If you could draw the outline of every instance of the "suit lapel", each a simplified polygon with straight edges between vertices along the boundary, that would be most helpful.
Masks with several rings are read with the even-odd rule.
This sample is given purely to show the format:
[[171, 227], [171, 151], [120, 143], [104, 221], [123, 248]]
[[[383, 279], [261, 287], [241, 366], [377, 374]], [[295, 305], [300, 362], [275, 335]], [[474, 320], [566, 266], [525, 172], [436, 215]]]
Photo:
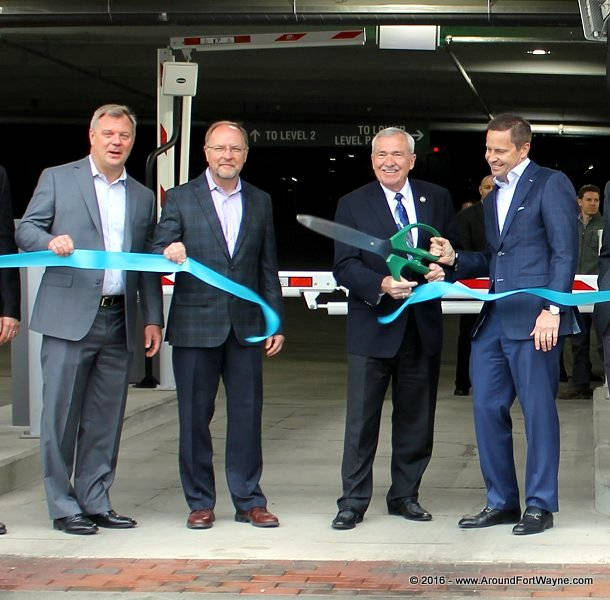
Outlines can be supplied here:
[[377, 234], [381, 237], [391, 237], [397, 230], [396, 222], [391, 212], [385, 195], [379, 183], [376, 182], [372, 184], [372, 193], [367, 198], [367, 202], [370, 210], [370, 214], [375, 216], [377, 220], [376, 227], [371, 230], [371, 234]]
[[97, 197], [94, 184], [88, 157], [74, 164], [74, 174], [83, 197], [86, 206], [96, 229], [103, 241], [103, 233]]
[[[500, 243], [502, 243], [519, 208], [522, 204], [533, 184], [535, 179], [534, 175], [537, 170], [537, 166], [532, 162], [530, 162], [519, 179], [505, 220], [504, 226], [500, 235]], [[496, 221], [497, 219], [497, 209], [496, 211]]]
[[[499, 224], [497, 210], [497, 186], [494, 186], [494, 189], [482, 200], [486, 223], [489, 223], [489, 219], [491, 219], [492, 225], [491, 229], [487, 225], [485, 229], [485, 234], [489, 242], [493, 247], [497, 247], [499, 244], [500, 233], [499, 228]], [[491, 215], [488, 218], [487, 214]]]
[[136, 220], [137, 199], [134, 197], [135, 193], [134, 187], [131, 178], [128, 176], [125, 183], [125, 217], [124, 228], [123, 251], [127, 252], [131, 251], [133, 241], [132, 238], [132, 228]]
[[[431, 224], [433, 220], [431, 215], [432, 205], [421, 191], [419, 186], [417, 180], [409, 180], [416, 214], [416, 221], [419, 223]], [[430, 233], [422, 229], [417, 229], [417, 247], [427, 247], [429, 244]]]
[[205, 172], [193, 182], [195, 186], [195, 194], [197, 201], [200, 205], [205, 218], [209, 224], [210, 228], [227, 260], [231, 259], [220, 221], [218, 217], [210, 191]]
[[242, 216], [240, 226], [233, 253], [233, 257], [235, 257], [239, 251], [248, 233], [252, 219], [254, 207], [251, 193], [246, 183], [242, 181], [241, 197], [242, 201]]

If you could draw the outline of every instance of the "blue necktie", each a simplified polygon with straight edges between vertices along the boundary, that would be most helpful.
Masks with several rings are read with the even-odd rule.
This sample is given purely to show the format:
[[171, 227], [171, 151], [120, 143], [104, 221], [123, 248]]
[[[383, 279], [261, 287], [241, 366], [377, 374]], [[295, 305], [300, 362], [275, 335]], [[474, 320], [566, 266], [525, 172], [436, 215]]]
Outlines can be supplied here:
[[409, 220], [407, 212], [405, 207], [402, 202], [403, 196], [399, 191], [395, 196], [395, 199], [397, 203], [396, 208], [396, 215], [400, 224], [399, 226], [397, 223], [397, 227], [399, 230], [401, 229], [409, 224]]
[[[402, 202], [403, 196], [399, 191], [395, 196], [395, 199], [397, 203], [396, 208], [396, 213], [397, 217], [400, 222], [401, 223], [396, 225], [399, 230], [405, 227], [410, 223], [406, 209]], [[408, 231], [407, 238], [409, 243], [412, 247], [414, 242], [411, 230]]]

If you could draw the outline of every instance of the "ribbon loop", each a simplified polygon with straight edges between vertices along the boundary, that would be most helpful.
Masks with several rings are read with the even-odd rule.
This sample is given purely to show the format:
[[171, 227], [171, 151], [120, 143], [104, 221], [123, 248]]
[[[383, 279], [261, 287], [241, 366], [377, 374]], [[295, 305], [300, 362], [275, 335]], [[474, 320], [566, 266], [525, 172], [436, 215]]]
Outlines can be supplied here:
[[259, 305], [265, 320], [265, 330], [263, 334], [246, 338], [248, 342], [259, 343], [279, 330], [280, 320], [277, 314], [256, 292], [245, 286], [235, 282], [204, 265], [190, 258], [181, 264], [174, 263], [161, 255], [123, 252], [109, 252], [94, 250], [79, 250], [68, 256], [58, 256], [49, 250], [7, 255], [0, 255], [0, 268], [25, 267], [54, 267], [59, 266], [86, 269], [97, 269], [101, 270], [112, 269], [162, 273], [187, 272], [203, 282], [235, 296]]

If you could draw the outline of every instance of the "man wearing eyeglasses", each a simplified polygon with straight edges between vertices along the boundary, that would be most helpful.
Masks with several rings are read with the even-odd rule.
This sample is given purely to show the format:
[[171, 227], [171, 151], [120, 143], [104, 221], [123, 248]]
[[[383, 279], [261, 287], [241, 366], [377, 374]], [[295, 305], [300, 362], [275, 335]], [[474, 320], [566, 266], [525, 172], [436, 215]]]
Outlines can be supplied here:
[[[259, 307], [205, 284], [186, 273], [177, 273], [165, 339], [173, 346], [173, 366], [177, 389], [180, 429], [179, 466], [185, 498], [190, 509], [186, 527], [193, 529], [207, 529], [213, 526], [216, 497], [212, 459], [213, 451], [209, 425], [212, 419], [219, 381], [222, 376], [226, 393], [227, 425], [225, 468], [228, 485], [236, 511], [234, 520], [260, 527], [277, 527], [278, 518], [267, 510], [267, 501], [259, 485], [262, 469], [261, 430], [262, 396], [262, 348], [246, 341], [247, 337], [261, 333], [264, 325]], [[155, 237], [154, 250], [180, 265], [189, 256], [231, 279], [254, 290], [281, 316], [282, 304], [277, 263], [271, 199], [268, 194], [242, 180], [240, 174], [248, 154], [248, 134], [238, 123], [220, 120], [212, 124], [206, 132], [204, 150], [209, 167], [199, 177], [168, 192]], [[265, 339], [265, 356], [273, 356], [281, 350], [285, 337], [279, 333]]]

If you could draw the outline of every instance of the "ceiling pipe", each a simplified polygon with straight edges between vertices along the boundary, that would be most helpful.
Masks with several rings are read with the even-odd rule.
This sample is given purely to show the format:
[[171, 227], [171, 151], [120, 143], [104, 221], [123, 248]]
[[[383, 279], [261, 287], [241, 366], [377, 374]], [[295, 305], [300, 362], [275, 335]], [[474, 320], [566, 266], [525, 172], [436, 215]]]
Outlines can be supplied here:
[[221, 3], [202, 0], [150, 0], [144, 3], [140, 0], [31, 0], [2, 0], [0, 7], [0, 28], [43, 26], [149, 25], [224, 26], [269, 25], [354, 26], [400, 24], [431, 25], [567, 26], [581, 26], [580, 11], [573, 0], [557, 0], [552, 3], [540, 0], [503, 0], [502, 4], [482, 6], [480, 1], [443, 1], [422, 0], [416, 3], [393, 0], [350, 1], [346, 2], [323, 0], [228, 0]]
[[458, 71], [461, 75], [479, 103], [483, 110], [486, 117], [491, 120], [493, 116], [491, 111], [482, 97], [476, 88], [472, 80], [455, 54], [451, 49], [452, 39], [450, 35], [445, 38], [446, 45], [445, 46], [446, 51], [452, 60]]
[[[560, 123], [554, 124], [530, 122], [533, 133], [567, 136], [610, 136], [610, 126], [603, 126], [579, 124], [568, 124]], [[461, 122], [438, 122], [429, 124], [430, 131], [461, 132], [485, 132], [487, 126], [487, 122], [483, 123]]]
[[555, 26], [570, 27], [581, 26], [579, 17], [570, 15], [524, 14], [507, 14], [495, 15], [491, 18], [478, 14], [466, 14], [378, 13], [372, 12], [343, 14], [339, 13], [318, 13], [314, 14], [292, 13], [252, 13], [248, 14], [228, 13], [164, 13], [112, 14], [0, 14], [0, 28], [88, 26], [140, 26], [163, 25], [188, 26], [292, 26], [296, 25], [311, 26], [334, 26], [405, 25], [472, 26]]

